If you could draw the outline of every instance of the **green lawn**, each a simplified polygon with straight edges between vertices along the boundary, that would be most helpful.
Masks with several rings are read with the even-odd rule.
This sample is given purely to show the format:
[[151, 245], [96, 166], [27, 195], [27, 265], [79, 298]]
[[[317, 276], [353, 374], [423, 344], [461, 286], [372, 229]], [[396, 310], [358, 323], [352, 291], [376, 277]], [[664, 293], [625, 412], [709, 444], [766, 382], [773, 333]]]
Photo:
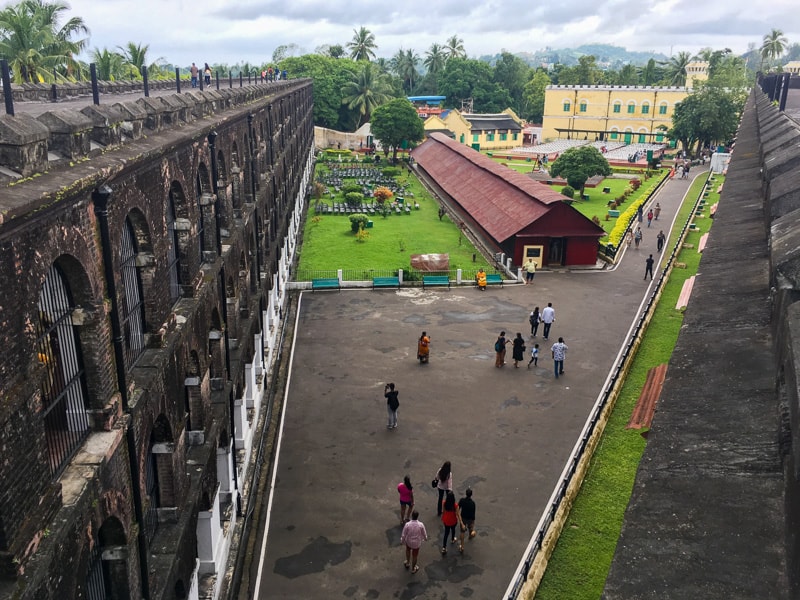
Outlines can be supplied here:
[[[382, 275], [402, 269], [410, 270], [410, 254], [437, 253], [449, 253], [451, 269], [462, 268], [469, 279], [479, 267], [489, 269], [488, 263], [446, 215], [440, 220], [438, 216], [439, 205], [408, 170], [404, 168], [397, 180], [407, 186], [406, 201], [412, 204], [411, 214], [392, 214], [386, 218], [377, 214], [370, 217], [374, 227], [364, 230], [368, 235], [364, 241], [359, 241], [351, 230], [348, 215], [314, 215], [315, 198], [310, 201], [310, 211], [305, 226], [296, 280], [308, 280], [316, 276], [332, 276], [332, 273], [320, 274], [341, 269], [354, 272], [351, 277], [358, 279], [368, 279], [375, 275]], [[341, 193], [333, 198], [325, 196], [322, 201], [329, 203], [344, 201]], [[414, 202], [419, 203], [419, 209], [413, 208]]]
[[[680, 330], [683, 314], [675, 308], [684, 280], [697, 273], [702, 255], [696, 251], [700, 236], [709, 230], [713, 221], [707, 217], [695, 219], [698, 229], [689, 233], [685, 242], [695, 247], [683, 249], [676, 259], [687, 267], [673, 269], [643, 340], [588, 470], [586, 478], [576, 499], [535, 596], [536, 600], [595, 600], [600, 598], [619, 536], [623, 519], [645, 443], [638, 431], [624, 429], [641, 392], [649, 369], [669, 360]], [[697, 179], [687, 196], [688, 202], [682, 207], [676, 223], [684, 224], [705, 180]], [[709, 206], [718, 201], [719, 195], [712, 191], [707, 200]], [[716, 189], [724, 179], [717, 175], [711, 189]]]

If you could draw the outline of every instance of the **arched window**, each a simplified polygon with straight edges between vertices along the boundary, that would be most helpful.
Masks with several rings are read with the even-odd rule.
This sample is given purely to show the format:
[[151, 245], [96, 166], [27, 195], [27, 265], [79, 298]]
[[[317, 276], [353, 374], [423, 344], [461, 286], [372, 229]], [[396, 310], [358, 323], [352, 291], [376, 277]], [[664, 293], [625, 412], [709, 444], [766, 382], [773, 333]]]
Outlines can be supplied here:
[[51, 474], [55, 477], [63, 470], [89, 431], [86, 409], [87, 391], [79, 338], [72, 321], [72, 314], [75, 308], [68, 282], [60, 267], [54, 264], [50, 267], [39, 295], [38, 306], [39, 317], [36, 326], [36, 343], [38, 360], [45, 370], [42, 386], [42, 402], [49, 463]]
[[588, 101], [584, 99], [583, 98], [580, 102], [579, 107], [579, 112], [583, 113], [587, 112], [588, 105]]
[[563, 112], [570, 112], [571, 108], [571, 101], [567, 99], [562, 101], [564, 102], [562, 104], [563, 108]]
[[641, 113], [644, 114], [649, 114], [650, 110], [650, 106], [649, 102], [643, 102], [641, 108]]
[[621, 113], [622, 103], [620, 100], [616, 100], [613, 104], [613, 113], [617, 114]]
[[668, 111], [668, 103], [666, 102], [662, 102], [659, 106], [659, 115], [666, 115]]
[[99, 529], [99, 540], [94, 540], [90, 562], [90, 568], [87, 580], [87, 592], [86, 597], [91, 599], [118, 600], [130, 600], [130, 586], [127, 567], [128, 558], [127, 537], [120, 521], [115, 517], [109, 517]]
[[630, 114], [634, 114], [635, 112], [636, 105], [635, 101], [629, 101], [627, 105], [627, 113]]
[[123, 334], [125, 342], [125, 358], [126, 368], [131, 368], [136, 360], [142, 353], [145, 347], [144, 338], [144, 308], [141, 279], [137, 268], [136, 259], [138, 251], [138, 245], [135, 233], [130, 219], [126, 218], [122, 231], [122, 236], [120, 250], [120, 267], [125, 298], [121, 306]]
[[167, 248], [167, 254], [169, 277], [170, 298], [174, 304], [181, 296], [181, 287], [182, 283], [178, 253], [179, 243], [178, 234], [176, 226], [176, 213], [174, 183], [170, 190], [166, 210]]

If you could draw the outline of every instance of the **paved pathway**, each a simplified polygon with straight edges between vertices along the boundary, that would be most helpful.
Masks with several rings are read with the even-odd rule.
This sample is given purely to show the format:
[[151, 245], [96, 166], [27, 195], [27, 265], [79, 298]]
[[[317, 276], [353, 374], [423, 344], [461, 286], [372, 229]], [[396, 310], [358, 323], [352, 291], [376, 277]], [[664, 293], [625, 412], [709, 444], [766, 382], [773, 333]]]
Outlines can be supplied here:
[[[645, 256], [656, 253], [656, 225], [667, 230], [691, 181], [672, 180], [660, 193], [661, 217], [645, 234], [640, 250], [627, 249], [617, 269], [602, 271], [538, 271], [534, 285], [491, 288], [483, 294], [472, 288], [445, 290], [355, 291], [304, 293], [301, 298], [273, 497], [265, 493], [263, 503], [271, 502], [265, 555], [254, 555], [241, 598], [500, 598], [507, 587], [592, 406], [651, 282], [643, 282]], [[471, 485], [477, 505], [477, 535], [461, 557], [453, 546], [446, 556], [439, 554], [443, 529], [436, 515], [436, 494], [429, 483], [443, 460], [452, 460], [457, 498]], [[430, 537], [420, 554], [421, 572], [411, 576], [403, 567], [396, 485], [406, 473], [412, 478], [417, 506]], [[500, 330], [524, 332], [528, 346], [537, 341], [542, 346], [538, 369], [514, 368], [511, 359], [503, 370], [494, 368], [493, 343]], [[531, 339], [527, 316], [535, 305], [542, 307], [552, 301], [557, 314], [549, 342]], [[400, 390], [399, 428], [387, 431], [383, 387], [392, 380]], [[549, 349], [559, 335], [569, 346], [563, 379], [554, 379]], [[432, 337], [431, 361], [423, 366], [415, 361], [416, 341], [423, 329]]]

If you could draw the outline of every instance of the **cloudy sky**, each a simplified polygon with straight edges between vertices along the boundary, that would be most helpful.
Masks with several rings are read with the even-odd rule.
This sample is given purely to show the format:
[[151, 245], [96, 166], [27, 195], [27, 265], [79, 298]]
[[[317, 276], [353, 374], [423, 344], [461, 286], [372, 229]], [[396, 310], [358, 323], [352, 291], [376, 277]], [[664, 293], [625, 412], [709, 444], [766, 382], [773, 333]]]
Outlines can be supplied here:
[[302, 53], [310, 53], [323, 44], [345, 44], [353, 38], [353, 30], [363, 25], [375, 34], [378, 56], [390, 57], [400, 48], [413, 48], [422, 56], [434, 41], [441, 43], [456, 33], [463, 41], [470, 58], [505, 50], [517, 52], [577, 46], [583, 43], [608, 43], [634, 50], [663, 52], [696, 51], [703, 47], [730, 48], [738, 54], [746, 51], [749, 43], [760, 45], [763, 36], [773, 28], [781, 29], [791, 43], [800, 43], [800, 11], [796, 0], [773, 0], [757, 2], [747, 0], [454, 0], [389, 2], [385, 0], [71, 0], [71, 14], [81, 16], [91, 30], [90, 48], [114, 48], [130, 41], [150, 45], [150, 59], [162, 57], [175, 64], [251, 62], [257, 64], [268, 61], [277, 45], [296, 44]]

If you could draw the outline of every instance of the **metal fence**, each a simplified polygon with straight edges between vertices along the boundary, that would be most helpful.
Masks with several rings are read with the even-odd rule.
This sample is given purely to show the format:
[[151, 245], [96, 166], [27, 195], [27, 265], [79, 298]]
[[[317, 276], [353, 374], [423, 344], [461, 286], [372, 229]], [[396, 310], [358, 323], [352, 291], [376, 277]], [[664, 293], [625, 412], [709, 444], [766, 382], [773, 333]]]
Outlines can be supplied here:
[[[374, 277], [398, 277], [400, 269], [342, 269], [342, 281], [348, 281], [352, 282], [363, 281], [371, 282]], [[403, 268], [403, 281], [413, 285], [414, 282], [421, 282], [423, 275], [446, 275], [453, 281], [457, 281], [459, 269], [452, 268], [446, 271], [426, 272]], [[311, 281], [315, 279], [338, 277], [338, 270], [322, 270], [302, 269], [295, 272], [294, 281]], [[472, 267], [468, 269], [461, 269], [461, 280], [467, 282], [473, 282], [480, 267]], [[493, 273], [505, 276], [505, 272], [496, 268], [484, 270], [488, 273]]]
[[109, 598], [107, 582], [104, 571], [102, 557], [102, 550], [96, 540], [89, 556], [89, 568], [86, 583], [86, 598], [89, 600], [105, 600]]
[[[662, 289], [666, 283], [703, 197], [702, 191], [695, 202], [694, 206], [682, 228], [669, 257], [641, 313], [612, 369], [603, 389], [590, 414], [576, 443], [546, 508], [538, 524], [527, 550], [504, 595], [504, 600], [517, 600], [537, 556], [542, 549], [543, 542], [559, 510], [578, 467], [585, 454], [587, 446], [601, 418], [603, 412], [613, 395], [614, 390], [624, 373], [629, 362], [633, 360], [639, 337], [643, 334], [651, 314], [655, 308]], [[704, 190], [710, 185], [708, 179]]]

